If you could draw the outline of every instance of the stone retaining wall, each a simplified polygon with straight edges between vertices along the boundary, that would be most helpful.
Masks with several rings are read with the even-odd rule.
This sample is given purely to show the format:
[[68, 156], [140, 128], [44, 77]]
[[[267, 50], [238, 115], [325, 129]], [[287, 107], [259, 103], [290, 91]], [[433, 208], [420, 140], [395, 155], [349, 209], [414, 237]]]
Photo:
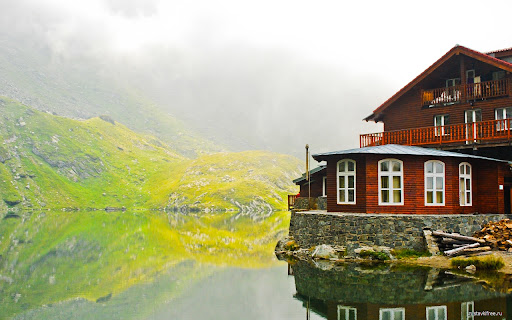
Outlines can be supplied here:
[[507, 218], [512, 218], [510, 215], [498, 214], [453, 215], [381, 214], [330, 213], [323, 211], [303, 211], [301, 212], [292, 212], [289, 233], [302, 248], [308, 248], [322, 244], [338, 245], [347, 247], [347, 254], [352, 255], [354, 249], [363, 246], [384, 246], [398, 249], [409, 248], [417, 250], [426, 250], [426, 245], [423, 235], [423, 229], [427, 228], [449, 232], [455, 232], [465, 235], [471, 235], [482, 228], [480, 227], [490, 221], [496, 221]]
[[[327, 208], [327, 202], [326, 197], [318, 197], [316, 198], [309, 198], [310, 204], [309, 203], [309, 208], [313, 208], [316, 210], [326, 210]], [[297, 211], [297, 209], [307, 210], [308, 208], [308, 198], [306, 197], [298, 197], [300, 198], [296, 198], [295, 202], [294, 207]]]

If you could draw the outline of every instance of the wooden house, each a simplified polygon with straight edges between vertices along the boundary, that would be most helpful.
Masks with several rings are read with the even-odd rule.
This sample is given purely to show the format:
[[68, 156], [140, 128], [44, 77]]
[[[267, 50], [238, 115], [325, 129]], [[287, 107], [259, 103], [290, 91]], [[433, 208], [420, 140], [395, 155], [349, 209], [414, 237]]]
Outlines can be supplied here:
[[292, 181], [301, 188], [299, 193], [301, 197], [312, 197], [316, 198], [319, 197], [326, 196], [326, 165], [322, 165], [310, 170], [310, 177], [309, 182], [306, 178], [305, 173], [299, 178]]
[[390, 144], [433, 147], [441, 149], [481, 155], [496, 158], [512, 160], [512, 150], [510, 146], [512, 142], [512, 48], [488, 53], [483, 53], [461, 46], [455, 46], [418, 76], [373, 111], [365, 120], [384, 123], [384, 132], [360, 135], [360, 147]]
[[428, 148], [398, 145], [383, 145], [316, 154], [312, 157], [318, 161], [326, 161], [327, 212], [366, 213], [420, 214], [458, 214], [481, 213], [510, 213], [510, 185], [506, 185], [505, 181], [511, 174], [508, 161]]

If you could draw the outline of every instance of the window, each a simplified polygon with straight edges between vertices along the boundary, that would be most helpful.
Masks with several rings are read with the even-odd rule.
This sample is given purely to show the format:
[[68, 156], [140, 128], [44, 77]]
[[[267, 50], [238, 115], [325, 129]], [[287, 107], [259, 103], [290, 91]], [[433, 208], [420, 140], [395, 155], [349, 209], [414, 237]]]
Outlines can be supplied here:
[[474, 301], [470, 301], [468, 302], [462, 302], [461, 305], [461, 320], [474, 320], [474, 314], [473, 316], [474, 308]]
[[382, 308], [380, 309], [379, 310], [379, 320], [405, 320], [405, 308]]
[[326, 178], [328, 177], [324, 176], [323, 178], [322, 185], [323, 188], [322, 195], [324, 198], [326, 195]]
[[478, 135], [477, 134], [478, 131], [476, 122], [482, 121], [482, 118], [481, 109], [474, 109], [470, 110], [465, 110], [464, 115], [466, 126], [466, 143], [468, 144], [473, 142], [477, 142]]
[[425, 205], [444, 205], [445, 203], [444, 199], [445, 191], [445, 173], [444, 162], [435, 160], [425, 162]]
[[445, 306], [435, 306], [433, 307], [426, 307], [426, 320], [446, 320], [447, 318], [447, 307]]
[[505, 78], [505, 71], [501, 70], [502, 71], [497, 71], [492, 73], [492, 80], [499, 80]]
[[387, 159], [379, 161], [378, 175], [379, 179], [378, 183], [379, 187], [379, 205], [403, 205], [403, 165], [402, 161], [395, 159]]
[[458, 85], [460, 85], [460, 78], [455, 78], [451, 79], [447, 79], [446, 82], [446, 87], [449, 88], [447, 87], [452, 87]]
[[357, 320], [357, 308], [339, 305], [337, 307], [337, 319], [340, 320]]
[[435, 135], [437, 136], [449, 134], [449, 128], [444, 127], [448, 125], [449, 125], [449, 115], [435, 115], [434, 118], [434, 126], [436, 127], [440, 127], [435, 129]]
[[345, 159], [338, 162], [337, 165], [338, 170], [337, 171], [337, 187], [338, 191], [337, 196], [337, 204], [355, 204], [356, 202], [355, 194], [356, 190], [355, 182], [356, 174], [356, 161]]
[[466, 73], [466, 79], [467, 83], [473, 83], [473, 81], [475, 77], [475, 70], [473, 69], [471, 70], [467, 70]]
[[472, 183], [471, 179], [472, 169], [469, 163], [464, 162], [459, 165], [459, 197], [461, 206], [472, 206]]
[[496, 130], [505, 130], [510, 128], [510, 120], [504, 120], [507, 119], [511, 119], [512, 117], [512, 107], [507, 107], [509, 108], [499, 108], [495, 109], [495, 119], [497, 120], [501, 120], [503, 121], [498, 121], [496, 125]]

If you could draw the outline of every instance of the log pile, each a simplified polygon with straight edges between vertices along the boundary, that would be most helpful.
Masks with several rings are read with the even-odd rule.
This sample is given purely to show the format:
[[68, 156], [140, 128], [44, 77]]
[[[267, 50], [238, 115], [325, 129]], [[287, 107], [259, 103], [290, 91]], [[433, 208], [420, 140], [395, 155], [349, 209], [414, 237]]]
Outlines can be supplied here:
[[480, 231], [475, 233], [474, 237], [485, 240], [488, 245], [497, 250], [505, 251], [509, 251], [512, 247], [512, 220], [509, 219], [505, 219], [500, 221], [487, 223]]
[[439, 230], [437, 231], [432, 231], [432, 235], [439, 248], [445, 255], [453, 257], [459, 255], [479, 255], [488, 253], [492, 250], [499, 250], [512, 252], [512, 220], [508, 219], [505, 219], [500, 221], [487, 223], [481, 230], [477, 232], [471, 237], [465, 236], [455, 233], [447, 233]]
[[439, 230], [437, 231], [433, 231], [432, 233], [439, 248], [445, 255], [452, 257], [460, 255], [470, 255], [479, 254], [490, 251], [491, 247], [486, 245], [486, 241], [480, 238], [464, 236], [456, 233], [447, 233]]

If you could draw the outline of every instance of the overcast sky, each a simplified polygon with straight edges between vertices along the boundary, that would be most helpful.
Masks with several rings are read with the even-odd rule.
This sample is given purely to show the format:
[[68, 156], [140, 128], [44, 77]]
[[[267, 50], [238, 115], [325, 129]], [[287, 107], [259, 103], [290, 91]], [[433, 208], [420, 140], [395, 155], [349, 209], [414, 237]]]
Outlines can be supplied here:
[[[227, 123], [239, 123], [238, 131], [244, 128], [254, 130], [251, 137], [237, 136], [248, 141], [247, 147], [278, 149], [288, 142], [295, 149], [309, 142], [314, 152], [357, 147], [359, 132], [381, 131], [380, 126], [362, 123], [362, 119], [456, 44], [460, 44], [482, 52], [511, 47], [509, 13], [512, 5], [509, 1], [484, 2], [480, 1], [284, 1], [277, 0], [237, 1], [94, 0], [81, 1], [47, 0], [2, 0], [3, 12], [0, 23], [3, 29], [37, 33], [47, 41], [56, 54], [66, 55], [79, 53], [108, 57], [130, 57], [142, 60], [155, 58], [147, 54], [153, 50], [181, 50], [188, 66], [196, 66], [189, 76], [201, 79], [200, 98], [187, 104], [178, 98], [170, 109], [176, 113], [197, 109], [188, 119], [196, 119], [195, 126], [215, 126], [206, 122], [214, 113], [202, 118], [197, 116], [200, 105], [213, 100], [212, 105], [223, 106], [227, 119], [215, 121], [225, 128]], [[176, 75], [170, 75], [170, 83], [187, 87], [191, 82], [176, 83]], [[207, 80], [212, 74], [219, 75], [210, 84]], [[237, 91], [232, 97], [227, 87]], [[237, 82], [243, 84], [243, 89], [236, 89]], [[226, 139], [228, 132], [218, 134]], [[244, 101], [244, 97], [250, 97], [252, 101]], [[241, 113], [233, 112], [247, 108]]]

